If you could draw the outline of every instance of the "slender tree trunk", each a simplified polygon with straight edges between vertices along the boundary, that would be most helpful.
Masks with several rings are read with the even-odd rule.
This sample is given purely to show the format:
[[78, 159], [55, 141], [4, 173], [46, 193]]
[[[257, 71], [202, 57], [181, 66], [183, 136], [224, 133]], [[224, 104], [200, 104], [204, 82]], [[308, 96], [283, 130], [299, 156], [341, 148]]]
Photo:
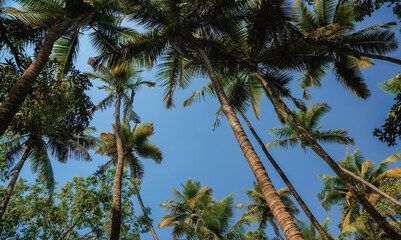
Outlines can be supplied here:
[[145, 218], [149, 227], [151, 232], [154, 239], [155, 240], [159, 240], [158, 236], [157, 235], [150, 219], [147, 214], [146, 209], [141, 198], [140, 193], [138, 190], [137, 195], [138, 201], [143, 212]]
[[290, 214], [286, 210], [285, 206], [281, 201], [261, 161], [257, 155], [243, 129], [233, 109], [230, 104], [220, 83], [209, 59], [205, 52], [202, 48], [197, 48], [199, 55], [207, 70], [223, 110], [230, 124], [236, 138], [260, 186], [265, 199], [285, 236], [287, 240], [299, 239], [303, 239], [301, 234]]
[[25, 162], [28, 158], [29, 157], [32, 146], [32, 142], [28, 139], [28, 144], [26, 149], [21, 159], [15, 167], [14, 171], [11, 178], [6, 190], [6, 195], [2, 202], [0, 206], [0, 223], [6, 210], [8, 203], [10, 199], [16, 183], [18, 179], [21, 170]]
[[121, 222], [121, 188], [123, 172], [124, 163], [123, 148], [120, 132], [121, 123], [120, 122], [120, 112], [122, 96], [122, 92], [120, 88], [117, 91], [117, 97], [115, 105], [115, 119], [116, 123], [115, 132], [117, 152], [117, 157], [118, 159], [116, 167], [115, 179], [114, 182], [113, 199], [112, 218], [110, 240], [119, 240], [120, 236]]
[[46, 35], [39, 51], [33, 62], [31, 64], [17, 81], [12, 88], [5, 99], [2, 102], [0, 106], [0, 136], [4, 134], [5, 130], [6, 130], [28, 94], [31, 92], [33, 84], [37, 78], [47, 62], [51, 53], [53, 46], [55, 42], [72, 24], [72, 20], [69, 18], [64, 18], [51, 29]]
[[380, 189], [362, 178], [355, 174], [340, 166], [341, 170], [343, 171], [350, 176], [358, 181], [362, 182], [364, 184], [381, 195], [394, 203], [399, 206], [401, 206], [401, 202], [384, 192]]
[[63, 240], [70, 232], [71, 231], [72, 231], [79, 221], [89, 209], [88, 207], [86, 210], [81, 213], [79, 217], [78, 217], [67, 231], [65, 231], [65, 232], [60, 239], [61, 240]]
[[327, 240], [331, 240], [332, 238], [330, 236], [323, 228], [316, 219], [302, 199], [297, 192], [294, 187], [284, 173], [275, 160], [267, 150], [265, 146], [259, 136], [254, 129], [249, 121], [243, 113], [239, 111], [239, 113], [245, 121], [253, 135], [259, 144], [266, 156], [269, 160], [278, 173], [285, 183], [290, 191], [301, 207], [307, 216], [323, 238], [323, 239]]
[[267, 81], [258, 73], [255, 73], [266, 89], [271, 97], [281, 106], [287, 115], [287, 116], [295, 125], [300, 132], [307, 145], [319, 156], [326, 162], [359, 202], [368, 213], [379, 225], [386, 233], [390, 238], [395, 240], [401, 238], [401, 237], [391, 226], [385, 219], [374, 207], [366, 198], [351, 182], [346, 174], [337, 164], [325, 151], [313, 138], [310, 133], [306, 130], [294, 115], [288, 107], [280, 98], [275, 95]]

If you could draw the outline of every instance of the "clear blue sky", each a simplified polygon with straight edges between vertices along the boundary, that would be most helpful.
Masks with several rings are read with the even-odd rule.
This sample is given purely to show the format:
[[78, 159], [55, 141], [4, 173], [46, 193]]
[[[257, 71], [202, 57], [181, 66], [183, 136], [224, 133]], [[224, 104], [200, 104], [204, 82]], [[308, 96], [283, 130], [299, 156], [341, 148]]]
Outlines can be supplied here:
[[[206, 101], [186, 108], [182, 107], [182, 102], [194, 91], [208, 82], [204, 79], [194, 79], [192, 87], [184, 91], [176, 91], [176, 108], [167, 111], [162, 102], [163, 89], [159, 86], [152, 89], [143, 87], [136, 97], [134, 104], [136, 111], [144, 121], [154, 122], [155, 134], [151, 139], [163, 152], [163, 164], [157, 165], [150, 160], [144, 159], [145, 171], [142, 187], [142, 195], [145, 205], [152, 208], [152, 216], [156, 227], [162, 216], [167, 213], [158, 204], [172, 198], [172, 187], [181, 190], [181, 185], [190, 177], [213, 189], [215, 198], [220, 200], [234, 191], [237, 203], [249, 202], [243, 193], [244, 188], [252, 188], [255, 179], [237, 143], [226, 119], [222, 119], [222, 125], [213, 132], [212, 127], [219, 104], [216, 99], [207, 98]], [[308, 104], [315, 102], [327, 102], [332, 108], [331, 112], [325, 115], [321, 122], [325, 127], [335, 129], [342, 128], [347, 129], [364, 155], [370, 160], [377, 163], [394, 153], [393, 149], [372, 136], [372, 131], [383, 124], [389, 110], [393, 103], [393, 97], [378, 89], [377, 84], [395, 76], [400, 71], [400, 66], [375, 60], [376, 65], [362, 71], [372, 94], [367, 100], [357, 98], [342, 87], [331, 74], [324, 78], [322, 87], [311, 89], [312, 99]], [[333, 215], [331, 223], [332, 233], [336, 236], [339, 232], [336, 226], [339, 222], [339, 208], [335, 208], [330, 212], [325, 212], [316, 196], [322, 187], [318, 174], [334, 174], [327, 165], [308, 148], [306, 152], [297, 148], [287, 150], [271, 148], [271, 152], [319, 221], [323, 221], [329, 214]], [[65, 164], [53, 162], [55, 177], [60, 186], [71, 180], [73, 176], [86, 176], [93, 173], [98, 166], [106, 162], [107, 158], [93, 154], [94, 161], [90, 163], [72, 160]], [[270, 103], [264, 98], [261, 104], [261, 118], [257, 121], [250, 110], [247, 115], [265, 143], [275, 139], [268, 133], [269, 129], [280, 125]], [[111, 125], [114, 121], [113, 108], [106, 111], [96, 113], [91, 125], [96, 127], [99, 132], [111, 132]], [[395, 21], [391, 9], [383, 8], [368, 19], [357, 26], [358, 29], [379, 23]], [[89, 71], [88, 58], [97, 54], [89, 46], [88, 40], [84, 38], [82, 42], [76, 65], [81, 71]], [[285, 186], [270, 164], [266, 160], [252, 136], [248, 133], [277, 190]], [[324, 149], [336, 160], [344, 158], [346, 147], [338, 144], [324, 145]], [[105, 93], [95, 88], [88, 92], [94, 103], [105, 97]], [[161, 239], [171, 239], [171, 228], [156, 229]], [[303, 98], [295, 74], [292, 91], [296, 97]], [[34, 179], [29, 167], [24, 166], [21, 176], [30, 180]], [[143, 75], [146, 80], [155, 80], [154, 70]], [[401, 51], [396, 51], [391, 56], [401, 59]], [[396, 26], [397, 38], [401, 39], [399, 32], [400, 26]], [[142, 239], [152, 239], [151, 234], [145, 234]], [[268, 227], [269, 236], [274, 236], [272, 228]], [[140, 208], [136, 204], [137, 215], [141, 214]], [[307, 221], [306, 215], [301, 214], [300, 218]], [[95, 80], [94, 85], [100, 86]], [[399, 163], [391, 166], [401, 166]], [[350, 151], [355, 149], [351, 146]]]

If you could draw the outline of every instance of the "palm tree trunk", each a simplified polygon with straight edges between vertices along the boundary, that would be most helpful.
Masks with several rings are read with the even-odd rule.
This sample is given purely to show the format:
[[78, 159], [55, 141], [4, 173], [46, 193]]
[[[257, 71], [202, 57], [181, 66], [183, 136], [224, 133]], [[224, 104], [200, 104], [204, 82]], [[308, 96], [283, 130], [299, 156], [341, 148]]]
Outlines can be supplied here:
[[222, 108], [230, 124], [236, 138], [260, 186], [265, 199], [285, 236], [287, 240], [299, 239], [303, 239], [301, 234], [290, 214], [286, 210], [285, 206], [281, 201], [261, 161], [257, 155], [243, 129], [233, 109], [230, 104], [220, 83], [214, 70], [210, 60], [203, 49], [198, 47], [197, 50], [202, 61], [207, 70], [217, 95]]
[[259, 144], [266, 156], [269, 160], [278, 173], [285, 183], [292, 194], [299, 204], [307, 216], [323, 238], [325, 240], [329, 240], [333, 239], [330, 236], [323, 228], [316, 219], [302, 199], [297, 192], [294, 187], [284, 173], [275, 160], [270, 154], [267, 150], [265, 146], [259, 136], [254, 129], [249, 121], [244, 114], [240, 111], [239, 112], [239, 113], [245, 121], [253, 135]]
[[337, 164], [325, 151], [313, 138], [308, 131], [307, 131], [293, 114], [286, 104], [278, 97], [275, 94], [268, 83], [260, 74], [256, 72], [256, 75], [262, 83], [268, 92], [271, 97], [283, 108], [288, 117], [295, 125], [302, 135], [308, 146], [319, 156], [328, 164], [335, 173], [351, 192], [358, 201], [368, 213], [378, 224], [386, 233], [391, 239], [400, 239], [401, 237], [391, 226], [385, 219], [373, 206], [366, 198], [351, 182], [346, 174]]
[[120, 113], [122, 94], [122, 92], [119, 88], [117, 91], [117, 97], [115, 105], [115, 117], [116, 125], [115, 132], [117, 152], [117, 161], [115, 177], [114, 183], [113, 198], [112, 218], [110, 240], [119, 240], [120, 236], [121, 222], [121, 188], [123, 172], [124, 164], [123, 147], [120, 132], [121, 123], [120, 122]]
[[5, 130], [6, 130], [28, 94], [31, 92], [33, 84], [37, 78], [47, 62], [51, 53], [53, 46], [55, 42], [72, 24], [72, 20], [69, 18], [65, 18], [58, 23], [47, 33], [45, 37], [42, 45], [37, 55], [34, 60], [31, 64], [17, 81], [12, 88], [5, 99], [2, 102], [0, 106], [0, 136], [4, 134]]
[[343, 171], [350, 176], [358, 181], [362, 182], [364, 184], [381, 195], [394, 203], [399, 206], [401, 206], [401, 202], [384, 192], [380, 189], [362, 178], [355, 174], [340, 166], [341, 170]]
[[8, 203], [10, 199], [16, 183], [18, 179], [21, 170], [25, 162], [28, 158], [30, 154], [30, 152], [32, 148], [32, 141], [28, 139], [28, 144], [26, 149], [21, 159], [15, 167], [14, 171], [11, 178], [6, 190], [6, 194], [0, 206], [0, 223], [6, 210]]
[[141, 198], [140, 193], [138, 190], [137, 195], [138, 201], [143, 212], [145, 218], [149, 227], [151, 232], [154, 239], [155, 240], [159, 240], [158, 236], [157, 235], [150, 219], [147, 214], [146, 209]]

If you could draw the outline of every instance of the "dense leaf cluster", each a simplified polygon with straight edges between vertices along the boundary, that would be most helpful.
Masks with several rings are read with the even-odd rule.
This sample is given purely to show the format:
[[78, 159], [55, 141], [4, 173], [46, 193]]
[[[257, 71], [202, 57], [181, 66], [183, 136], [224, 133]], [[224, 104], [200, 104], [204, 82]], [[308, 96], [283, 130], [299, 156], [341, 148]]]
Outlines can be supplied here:
[[[33, 184], [28, 184], [26, 180], [19, 180], [15, 189], [15, 193], [10, 202], [5, 219], [1, 226], [0, 239], [62, 239], [64, 235], [71, 239], [106, 239], [110, 231], [110, 213], [112, 206], [112, 192], [113, 178], [115, 170], [99, 171], [85, 178], [79, 177], [74, 177], [72, 181], [68, 182], [56, 192], [48, 199], [46, 187], [38, 181]], [[123, 210], [122, 219], [121, 239], [140, 240], [139, 234], [149, 231], [143, 216], [136, 216], [134, 213], [133, 202], [130, 200], [138, 189], [137, 182], [129, 180], [127, 172], [123, 178], [123, 185], [125, 190], [122, 195]], [[4, 188], [0, 186], [0, 193], [4, 192]]]
[[397, 145], [396, 140], [397, 142], [397, 138], [401, 140], [401, 94], [398, 94], [394, 100], [396, 100], [396, 103], [392, 106], [384, 125], [381, 126], [381, 128], [376, 128], [373, 133], [373, 135], [379, 137], [379, 140], [388, 144], [388, 146], [392, 146]]

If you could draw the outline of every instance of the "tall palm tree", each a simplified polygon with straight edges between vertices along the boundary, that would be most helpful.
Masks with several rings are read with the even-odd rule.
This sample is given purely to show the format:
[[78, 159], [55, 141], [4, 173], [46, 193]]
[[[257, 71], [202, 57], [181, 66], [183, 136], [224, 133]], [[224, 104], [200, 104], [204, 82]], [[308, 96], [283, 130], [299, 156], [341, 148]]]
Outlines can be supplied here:
[[112, 240], [119, 239], [121, 224], [121, 185], [124, 163], [124, 152], [121, 134], [121, 125], [120, 118], [121, 104], [123, 101], [125, 105], [123, 110], [128, 120], [140, 121], [132, 108], [132, 104], [135, 93], [141, 85], [145, 85], [153, 87], [156, 83], [148, 81], [144, 81], [138, 74], [142, 71], [137, 69], [135, 65], [131, 64], [112, 68], [111, 69], [103, 65], [96, 67], [97, 72], [87, 73], [88, 77], [95, 79], [99, 79], [107, 84], [99, 88], [108, 91], [108, 96], [102, 100], [95, 106], [93, 110], [101, 109], [102, 110], [115, 103], [115, 127], [114, 131], [116, 144], [116, 152], [117, 159], [115, 181], [114, 179], [112, 218], [112, 222], [110, 238]]
[[131, 1], [131, 9], [126, 10], [132, 18], [152, 29], [131, 41], [120, 45], [120, 50], [107, 52], [96, 60], [101, 61], [107, 60], [116, 65], [127, 61], [142, 59], [142, 63], [150, 63], [162, 56], [165, 61], [163, 65], [169, 74], [164, 74], [171, 76], [166, 80], [167, 93], [179, 86], [184, 87], [189, 84], [188, 72], [178, 68], [180, 62], [188, 59], [195, 62], [194, 73], [208, 76], [211, 80], [224, 113], [228, 119], [233, 131], [244, 154], [261, 187], [263, 193], [280, 225], [288, 239], [301, 239], [301, 235], [291, 217], [286, 211], [271, 182], [262, 163], [254, 150], [225, 94], [218, 77], [218, 73], [214, 67], [209, 56], [213, 55], [216, 48], [214, 38], [235, 31], [241, 25], [243, 18], [240, 8], [248, 4], [244, 1], [214, 2], [207, 4], [197, 0], [178, 1], [174, 0], [165, 0], [156, 2], [142, 1]]
[[[305, 112], [301, 110], [295, 111], [293, 110], [292, 112], [298, 120], [308, 131], [316, 141], [323, 143], [339, 143], [347, 145], [353, 145], [354, 141], [348, 134], [348, 133], [345, 129], [331, 130], [322, 130], [323, 125], [318, 125], [321, 117], [326, 113], [330, 111], [329, 105], [325, 103], [313, 103]], [[292, 121], [288, 118], [286, 118], [286, 125], [282, 127], [270, 129], [270, 133], [274, 136], [281, 139], [267, 143], [266, 147], [276, 146], [286, 148], [289, 146], [294, 147], [299, 144], [302, 149], [306, 151], [306, 146], [301, 134]]]
[[[149, 142], [149, 138], [153, 135], [154, 131], [153, 124], [149, 122], [140, 125], [136, 125], [132, 130], [128, 123], [121, 125], [121, 138], [123, 146], [124, 158], [124, 162], [130, 170], [131, 176], [136, 179], [142, 179], [144, 174], [143, 166], [138, 157], [152, 159], [155, 163], [160, 164], [162, 160], [162, 151], [154, 144]], [[104, 132], [100, 134], [104, 144], [100, 146], [96, 152], [98, 154], [110, 156], [112, 159], [103, 166], [108, 167], [111, 165], [116, 165], [118, 157], [117, 156], [116, 137], [114, 133], [108, 133]], [[138, 200], [151, 232], [155, 240], [158, 240], [158, 238], [151, 221], [148, 216], [139, 191], [136, 192]], [[115, 124], [112, 129], [115, 131]]]
[[108, 0], [93, 0], [88, 1], [76, 0], [45, 0], [41, 1], [21, 0], [16, 1], [22, 6], [20, 9], [8, 8], [7, 13], [16, 17], [29, 26], [43, 29], [44, 35], [44, 39], [34, 60], [20, 77], [1, 104], [0, 109], [0, 136], [4, 133], [18, 111], [23, 101], [31, 90], [34, 83], [47, 62], [55, 44], [54, 55], [64, 66], [64, 73], [69, 69], [72, 61], [76, 56], [79, 45], [78, 41], [82, 31], [90, 29], [94, 31], [91, 35], [93, 45], [99, 50], [104, 50], [112, 48], [115, 46], [121, 35], [134, 33], [130, 30], [118, 26], [121, 21], [117, 17], [118, 1]]
[[183, 183], [183, 191], [181, 192], [173, 188], [173, 193], [176, 200], [165, 200], [165, 203], [159, 205], [169, 212], [169, 214], [163, 216], [159, 224], [159, 228], [169, 227], [173, 227], [173, 240], [186, 235], [191, 238], [193, 232], [188, 230], [197, 224], [200, 217], [200, 211], [207, 209], [215, 203], [212, 193], [212, 189], [208, 187], [201, 187], [200, 181], [193, 181], [190, 177], [184, 185]]
[[54, 189], [54, 178], [53, 171], [48, 151], [50, 148], [53, 156], [57, 157], [60, 162], [66, 162], [69, 157], [91, 161], [92, 159], [87, 150], [95, 148], [98, 142], [96, 138], [90, 135], [96, 130], [93, 128], [87, 128], [83, 134], [76, 134], [66, 142], [55, 139], [50, 139], [46, 136], [42, 136], [32, 133], [25, 137], [17, 136], [2, 144], [7, 148], [6, 157], [9, 162], [11, 167], [15, 157], [20, 156], [23, 151], [22, 157], [12, 170], [12, 175], [6, 190], [6, 194], [0, 205], [0, 222], [5, 212], [7, 207], [22, 168], [28, 158], [31, 160], [31, 167], [34, 172], [38, 174], [38, 179], [43, 182], [51, 194]]
[[[245, 189], [245, 193], [249, 200], [253, 203], [243, 203], [236, 206], [238, 208], [247, 210], [241, 217], [251, 217], [259, 222], [259, 228], [264, 229], [266, 228], [268, 224], [272, 226], [276, 235], [277, 236], [284, 240], [280, 233], [278, 228], [277, 223], [267, 203], [262, 194], [260, 187], [257, 182], [254, 182], [254, 186], [253, 189]], [[294, 217], [299, 214], [299, 209], [295, 206], [292, 200], [290, 199], [291, 193], [287, 188], [278, 189], [278, 193], [282, 202], [284, 203], [288, 212]]]
[[[238, 76], [233, 78], [232, 76], [227, 77], [227, 79], [223, 79], [222, 84], [224, 84], [225, 91], [229, 100], [236, 112], [242, 117], [264, 153], [275, 169], [288, 187], [292, 194], [312, 223], [313, 223], [325, 240], [330, 240], [331, 238], [319, 223], [300, 196], [281, 168], [279, 166], [276, 161], [268, 151], [257, 133], [245, 115], [246, 109], [251, 105], [257, 119], [259, 116], [260, 106], [259, 102], [264, 94], [263, 87], [255, 75], [248, 76], [245, 74], [241, 74]], [[286, 85], [291, 79], [284, 74], [277, 74], [278, 78], [277, 79], [278, 86], [275, 90], [281, 95], [289, 98], [300, 107], [303, 108], [302, 102], [292, 97], [290, 91], [286, 87]], [[208, 94], [213, 97], [215, 96], [213, 86], [209, 83], [192, 94], [188, 99], [184, 101], [184, 106], [187, 106], [193, 103], [194, 101], [202, 99], [202, 96]], [[276, 109], [279, 118], [285, 123], [285, 117], [277, 107], [272, 99], [270, 99]], [[219, 124], [219, 117], [222, 113], [220, 108], [217, 112], [217, 119], [215, 123], [215, 126]]]
[[[342, 207], [341, 228], [345, 229], [352, 224], [361, 213], [361, 207], [357, 200], [350, 194], [349, 190], [345, 187], [344, 183], [339, 180], [338, 176], [330, 176], [326, 174], [324, 175], [319, 175], [323, 182], [324, 186], [323, 190], [317, 195], [322, 201], [322, 205], [329, 211], [333, 205], [339, 205]], [[366, 160], [357, 147], [353, 154], [350, 154], [347, 148], [346, 159], [338, 161], [338, 163], [341, 167], [349, 171], [377, 187], [380, 187], [380, 180], [381, 180], [387, 177], [401, 177], [399, 166], [390, 170], [389, 167], [390, 163], [396, 161], [400, 158], [393, 156], [383, 160], [376, 168], [373, 162]], [[355, 184], [366, 197], [371, 202], [375, 204], [381, 196], [378, 192], [356, 180], [355, 179]], [[364, 226], [368, 229], [372, 229], [372, 225], [371, 221], [367, 221]]]

